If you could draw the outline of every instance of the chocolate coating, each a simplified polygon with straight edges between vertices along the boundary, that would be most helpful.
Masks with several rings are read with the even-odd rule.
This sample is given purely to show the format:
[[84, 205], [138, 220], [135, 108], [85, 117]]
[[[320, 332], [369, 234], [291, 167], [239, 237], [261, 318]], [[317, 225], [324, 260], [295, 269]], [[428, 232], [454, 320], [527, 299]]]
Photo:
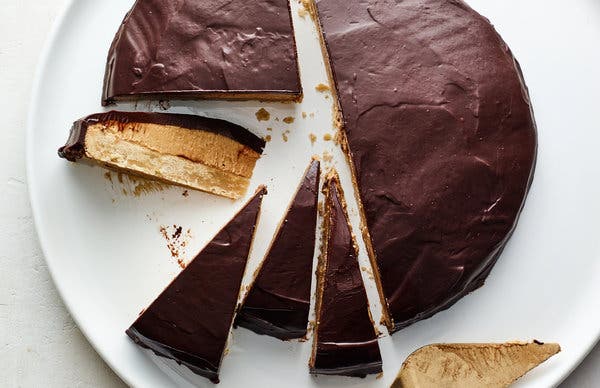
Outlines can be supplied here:
[[369, 305], [357, 258], [358, 254], [348, 222], [336, 177], [327, 181], [326, 218], [323, 237], [326, 243], [321, 264], [325, 266], [321, 280], [322, 288], [317, 301], [317, 322], [315, 341], [317, 341], [310, 370], [314, 374], [327, 374], [363, 377], [368, 374], [382, 373], [382, 362], [377, 337], [369, 312]]
[[138, 345], [150, 349], [160, 356], [172, 359], [186, 366], [195, 373], [206, 377], [215, 383], [219, 383], [219, 369], [232, 323], [242, 280], [263, 196], [266, 195], [266, 189], [262, 186], [254, 196], [237, 214], [171, 283], [141, 315], [126, 332]]
[[125, 18], [116, 35], [109, 51], [102, 99], [104, 106], [120, 99], [155, 98], [244, 98], [244, 94], [257, 94], [273, 93], [282, 95], [287, 99], [297, 99], [302, 93], [298, 72], [295, 43], [288, 0], [263, 0], [258, 2], [222, 0], [201, 1], [193, 0], [137, 0]]
[[84, 157], [85, 151], [85, 134], [89, 125], [100, 123], [118, 122], [123, 124], [132, 123], [148, 123], [162, 125], [170, 125], [195, 130], [201, 130], [215, 133], [225, 137], [229, 138], [249, 147], [260, 154], [262, 153], [266, 142], [243, 127], [224, 120], [215, 119], [192, 115], [160, 113], [126, 112], [110, 111], [109, 112], [93, 114], [78, 120], [72, 126], [69, 138], [64, 146], [59, 149], [58, 153], [60, 157], [71, 161], [75, 161]]
[[249, 329], [259, 334], [269, 335], [284, 340], [304, 337], [307, 331], [315, 240], [320, 169], [320, 162], [314, 159], [308, 168], [266, 255], [259, 272], [236, 318], [235, 324]]
[[507, 46], [488, 21], [460, 0], [363, 1], [353, 0], [317, 0], [319, 19], [329, 56], [345, 133], [376, 267], [389, 315], [394, 321], [387, 326], [394, 331], [446, 309], [462, 296], [481, 286], [515, 227], [533, 176], [537, 145], [536, 128], [527, 91], [518, 64]]

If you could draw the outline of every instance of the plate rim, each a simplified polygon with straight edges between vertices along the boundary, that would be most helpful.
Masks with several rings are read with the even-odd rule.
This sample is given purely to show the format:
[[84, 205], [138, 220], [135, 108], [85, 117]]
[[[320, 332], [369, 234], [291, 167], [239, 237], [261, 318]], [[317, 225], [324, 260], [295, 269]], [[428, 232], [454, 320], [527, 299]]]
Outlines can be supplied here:
[[[33, 157], [33, 139], [35, 128], [35, 115], [38, 109], [40, 89], [43, 83], [42, 75], [52, 54], [52, 49], [56, 44], [61, 30], [74, 6], [79, 0], [67, 0], [58, 12], [43, 46], [36, 66], [30, 91], [29, 107], [27, 110], [25, 132], [25, 155], [26, 181], [28, 189], [28, 196], [36, 237], [53, 284], [57, 291], [66, 309], [82, 334], [93, 349], [119, 378], [127, 385], [134, 386], [134, 379], [129, 374], [124, 366], [114, 363], [110, 354], [99, 342], [94, 340], [87, 326], [80, 324], [82, 321], [76, 308], [70, 302], [67, 291], [63, 288], [63, 284], [57, 281], [56, 270], [52, 264], [53, 260], [48, 257], [46, 246], [46, 242], [40, 229], [38, 222], [40, 212], [38, 203], [35, 179], [33, 177], [34, 166]], [[588, 344], [576, 350], [569, 367], [563, 369], [553, 386], [558, 386], [576, 370], [600, 341], [600, 323], [596, 329], [595, 337]]]

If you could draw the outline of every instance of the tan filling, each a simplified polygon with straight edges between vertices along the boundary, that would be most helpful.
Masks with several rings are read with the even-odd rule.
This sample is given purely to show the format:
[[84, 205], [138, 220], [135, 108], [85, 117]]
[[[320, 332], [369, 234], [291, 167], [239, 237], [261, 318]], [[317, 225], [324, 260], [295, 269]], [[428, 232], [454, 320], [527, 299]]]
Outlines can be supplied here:
[[97, 163], [111, 168], [162, 181], [235, 199], [241, 197], [248, 187], [251, 174], [259, 154], [228, 138], [204, 131], [184, 129], [179, 127], [137, 123], [124, 125], [108, 125], [98, 124], [89, 126], [86, 133], [85, 142], [86, 157]]
[[303, 4], [307, 6], [317, 28], [322, 52], [334, 102], [333, 124], [338, 129], [338, 133], [336, 137], [339, 141], [350, 168], [352, 180], [354, 188], [354, 195], [358, 206], [361, 222], [360, 229], [366, 247], [373, 272], [373, 274], [383, 309], [382, 313], [382, 323], [392, 332], [394, 328], [394, 323], [389, 311], [387, 301], [383, 289], [377, 263], [376, 257], [369, 232], [367, 227], [366, 216], [358, 188], [358, 184], [357, 177], [348, 144], [346, 134], [343, 128], [343, 119], [337, 93], [337, 89], [335, 84], [328, 51], [319, 19], [317, 7], [314, 0], [303, 0]]
[[426, 346], [417, 350], [407, 358], [391, 388], [412, 387], [432, 388], [437, 387], [507, 387], [528, 372], [560, 351], [560, 346], [556, 344], [528, 343], [505, 343], [503, 344], [435, 344]]

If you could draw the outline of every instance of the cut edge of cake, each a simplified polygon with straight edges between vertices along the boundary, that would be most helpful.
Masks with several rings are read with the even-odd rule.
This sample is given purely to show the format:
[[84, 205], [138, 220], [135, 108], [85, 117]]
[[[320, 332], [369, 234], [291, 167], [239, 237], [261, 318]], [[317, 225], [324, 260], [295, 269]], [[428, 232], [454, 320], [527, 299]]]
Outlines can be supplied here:
[[316, 0], [302, 0], [304, 5], [308, 7], [308, 11], [316, 27], [322, 53], [323, 56], [333, 101], [333, 124], [337, 130], [336, 137], [346, 159], [351, 175], [353, 187], [353, 194], [358, 206], [360, 221], [360, 229], [362, 237], [366, 247], [378, 293], [382, 306], [382, 314], [381, 323], [385, 325], [391, 334], [396, 331], [393, 319], [390, 314], [382, 283], [370, 234], [367, 225], [366, 216], [358, 188], [358, 181], [347, 139], [344, 129], [344, 121], [341, 107], [339, 102], [334, 74], [332, 69], [327, 45], [320, 21]]

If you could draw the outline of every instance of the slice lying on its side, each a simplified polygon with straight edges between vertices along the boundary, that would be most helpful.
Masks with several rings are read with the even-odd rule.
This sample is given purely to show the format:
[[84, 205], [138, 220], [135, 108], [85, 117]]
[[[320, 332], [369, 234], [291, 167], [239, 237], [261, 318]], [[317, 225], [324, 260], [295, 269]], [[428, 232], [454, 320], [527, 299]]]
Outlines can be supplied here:
[[232, 324], [242, 281], [260, 210], [262, 199], [266, 192], [264, 186], [259, 188], [254, 196], [196, 257], [187, 266], [140, 316], [126, 332], [141, 347], [148, 348], [160, 356], [172, 359], [186, 366], [195, 373], [206, 377], [215, 383], [219, 383], [219, 370]]
[[115, 36], [109, 51], [106, 68], [102, 101], [104, 106], [122, 100], [153, 99], [246, 99], [295, 101], [300, 99], [302, 94], [289, 0], [259, 0], [255, 1], [235, 0], [137, 0], [125, 17]]
[[345, 204], [337, 175], [331, 172], [325, 181], [324, 191], [326, 199], [323, 229], [322, 253], [319, 261], [316, 307], [316, 326], [314, 336], [312, 354], [309, 365], [311, 374], [341, 375], [361, 377], [382, 372], [382, 361], [377, 337], [369, 309], [369, 305], [358, 262], [358, 252], [345, 210]]
[[249, 329], [259, 334], [269, 335], [284, 340], [304, 337], [307, 331], [315, 240], [320, 170], [319, 160], [313, 160], [309, 166], [295, 195], [278, 229], [260, 268], [257, 276], [236, 318], [235, 324]]
[[241, 197], [247, 190], [256, 162], [262, 154], [265, 142], [244, 128], [226, 121], [191, 115], [111, 111], [106, 113], [95, 114], [74, 122], [67, 144], [59, 149], [59, 156], [73, 162], [84, 160], [109, 168], [235, 199]]
[[425, 346], [412, 353], [403, 364], [401, 369], [391, 388], [480, 387], [496, 388], [508, 386], [528, 372], [559, 352], [561, 346], [551, 343], [545, 344], [535, 341], [531, 343], [477, 344], [436, 344]]

